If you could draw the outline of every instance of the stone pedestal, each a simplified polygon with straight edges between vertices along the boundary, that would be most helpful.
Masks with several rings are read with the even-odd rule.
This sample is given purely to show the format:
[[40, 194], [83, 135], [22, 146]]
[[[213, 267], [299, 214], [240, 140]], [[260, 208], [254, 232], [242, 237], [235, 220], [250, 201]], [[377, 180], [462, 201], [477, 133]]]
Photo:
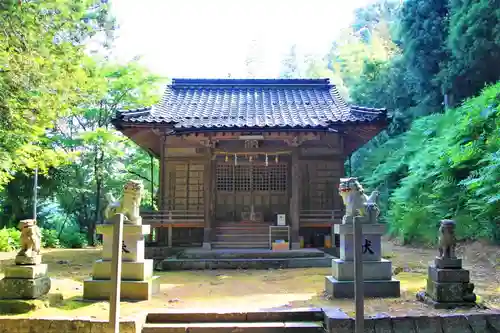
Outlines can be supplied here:
[[[122, 258], [121, 289], [121, 299], [126, 300], [149, 300], [151, 296], [159, 291], [159, 284], [158, 277], [153, 275], [153, 259], [145, 259], [145, 240], [144, 236], [150, 233], [150, 225], [131, 225], [125, 224], [123, 230]], [[112, 224], [97, 225], [97, 233], [103, 234], [103, 248], [102, 259], [95, 262], [93, 266], [92, 277], [84, 282], [83, 298], [91, 300], [105, 300], [109, 299], [111, 287], [111, 269], [113, 228]]]
[[473, 292], [474, 286], [470, 281], [470, 276], [469, 271], [462, 268], [462, 263], [461, 259], [455, 258], [436, 258], [433, 265], [429, 265], [428, 272], [427, 287], [425, 292], [423, 291], [417, 293], [417, 299], [437, 308], [449, 308], [475, 306], [476, 296]]
[[[385, 224], [362, 224], [363, 240], [363, 257], [364, 295], [367, 297], [400, 297], [400, 283], [392, 278], [392, 263], [388, 260], [382, 259], [382, 243], [381, 238], [385, 230]], [[327, 294], [334, 298], [354, 298], [354, 231], [353, 224], [334, 225], [334, 230], [335, 234], [339, 234], [340, 242], [340, 259], [332, 259], [332, 276], [325, 276], [325, 289]]]
[[33, 256], [16, 256], [15, 265], [9, 266], [4, 269], [5, 277], [0, 282], [0, 299], [36, 299], [46, 295], [50, 291], [51, 285], [50, 277], [47, 276], [47, 264], [41, 264], [41, 255], [35, 255]]

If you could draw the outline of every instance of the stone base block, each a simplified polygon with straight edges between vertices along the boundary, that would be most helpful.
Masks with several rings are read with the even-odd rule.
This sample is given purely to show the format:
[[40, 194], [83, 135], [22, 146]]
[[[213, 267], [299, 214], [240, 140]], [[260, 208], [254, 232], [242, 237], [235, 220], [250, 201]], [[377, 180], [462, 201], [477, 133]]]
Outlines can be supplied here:
[[[363, 235], [383, 235], [387, 228], [386, 224], [376, 223], [367, 223], [362, 225], [362, 231]], [[334, 233], [342, 235], [349, 234], [351, 235], [354, 234], [354, 226], [351, 222], [347, 224], [334, 224]]]
[[0, 281], [0, 299], [36, 299], [47, 294], [50, 290], [51, 286], [51, 281], [49, 277], [46, 276], [33, 279], [11, 278], [5, 278]]
[[38, 265], [15, 265], [9, 266], [4, 269], [5, 278], [33, 279], [43, 277], [47, 275], [47, 264], [40, 264]]
[[[392, 262], [386, 259], [382, 259], [379, 261], [363, 261], [363, 272], [364, 280], [392, 280]], [[339, 259], [332, 259], [332, 275], [336, 280], [341, 281], [354, 281], [354, 261], [346, 261]]]
[[[400, 281], [393, 279], [389, 280], [380, 280], [364, 281], [364, 297], [377, 297], [381, 298], [400, 297]], [[325, 276], [325, 290], [328, 295], [333, 298], [354, 298], [354, 281], [339, 281], [331, 276]]]
[[[122, 262], [122, 275], [121, 273], [122, 280], [141, 281], [150, 279], [153, 275], [153, 259], [147, 259], [142, 262]], [[94, 263], [93, 267], [92, 274], [93, 279], [98, 280], [109, 280], [111, 276], [111, 261], [98, 260]]]
[[439, 302], [435, 301], [428, 295], [427, 295], [425, 291], [421, 291], [416, 294], [417, 301], [418, 300], [435, 308], [436, 309], [445, 309], [464, 308], [468, 308], [475, 307], [477, 303], [473, 302]]
[[[452, 282], [448, 283], [444, 282], [436, 282], [429, 279], [427, 281], [427, 290], [426, 288], [427, 295], [437, 302], [454, 302], [475, 301], [475, 295], [471, 292], [466, 292], [469, 288], [470, 283]], [[471, 285], [472, 289], [473, 291], [473, 285]]]
[[[152, 295], [158, 293], [160, 289], [160, 284], [158, 280], [158, 276], [154, 276], [147, 281], [121, 281], [121, 300], [134, 300], [139, 301], [146, 300], [150, 300]], [[83, 298], [87, 300], [108, 300], [110, 296], [111, 284], [111, 280], [98, 280], [90, 279], [84, 281]]]
[[441, 269], [431, 265], [428, 268], [428, 275], [430, 280], [440, 282], [455, 282], [468, 283], [470, 280], [470, 274], [468, 270], [462, 269]]
[[42, 256], [41, 255], [27, 256], [21, 255], [17, 255], [15, 259], [15, 264], [18, 265], [37, 265], [41, 264], [42, 260]]
[[435, 262], [435, 266], [436, 268], [445, 269], [461, 269], [462, 267], [462, 259], [456, 258], [436, 258], [434, 262]]

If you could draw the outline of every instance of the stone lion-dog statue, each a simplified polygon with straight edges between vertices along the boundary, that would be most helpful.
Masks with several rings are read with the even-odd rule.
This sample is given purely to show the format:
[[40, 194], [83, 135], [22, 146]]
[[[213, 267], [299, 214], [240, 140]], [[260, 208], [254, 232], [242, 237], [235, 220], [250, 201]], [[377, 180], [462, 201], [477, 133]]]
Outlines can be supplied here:
[[40, 255], [41, 247], [41, 233], [40, 229], [36, 224], [36, 220], [32, 219], [27, 219], [19, 221], [18, 228], [21, 230], [20, 241], [21, 250], [18, 252], [17, 256], [22, 257], [34, 257]]
[[[377, 220], [380, 213], [377, 202], [379, 194], [377, 190], [373, 191], [370, 196], [366, 195], [362, 186], [356, 177], [351, 177], [347, 178], [341, 178], [339, 185], [339, 193], [343, 201], [346, 208], [345, 217], [351, 218], [356, 216], [367, 217], [369, 223], [376, 223]], [[348, 219], [344, 219], [345, 224]]]
[[123, 195], [121, 201], [116, 200], [111, 193], [106, 193], [106, 199], [108, 203], [105, 209], [104, 214], [105, 219], [108, 220], [116, 214], [123, 214], [127, 223], [137, 225], [142, 225], [142, 219], [140, 215], [140, 206], [144, 187], [142, 181], [132, 180], [123, 185]]
[[456, 258], [455, 250], [456, 250], [455, 224], [455, 220], [442, 220], [439, 229], [439, 238], [438, 242], [439, 246], [438, 251], [439, 249], [439, 258], [449, 258], [453, 259]]

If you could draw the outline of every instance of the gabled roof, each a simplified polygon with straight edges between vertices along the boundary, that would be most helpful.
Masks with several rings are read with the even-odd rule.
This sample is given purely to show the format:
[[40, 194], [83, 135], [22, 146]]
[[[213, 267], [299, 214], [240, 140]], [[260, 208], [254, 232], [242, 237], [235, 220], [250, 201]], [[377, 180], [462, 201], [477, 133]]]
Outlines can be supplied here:
[[171, 84], [167, 86], [162, 100], [156, 105], [152, 107], [120, 112], [115, 120], [116, 124], [172, 124], [177, 130], [205, 130], [216, 129], [220, 130], [239, 129], [318, 129], [337, 124], [370, 123], [386, 120], [386, 110], [353, 106], [348, 105], [328, 79], [173, 79]]

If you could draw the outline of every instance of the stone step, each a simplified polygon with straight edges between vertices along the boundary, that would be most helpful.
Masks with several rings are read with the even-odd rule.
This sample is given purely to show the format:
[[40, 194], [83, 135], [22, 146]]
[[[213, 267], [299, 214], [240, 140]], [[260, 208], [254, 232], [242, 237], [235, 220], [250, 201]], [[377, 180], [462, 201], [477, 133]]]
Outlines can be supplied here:
[[236, 323], [226, 322], [224, 323], [186, 323], [164, 324], [146, 324], [143, 326], [142, 333], [166, 333], [191, 332], [235, 332], [248, 333], [273, 332], [277, 333], [281, 332], [286, 333], [294, 332], [301, 333], [326, 333], [322, 322], [247, 322], [243, 323], [239, 322]]
[[[260, 258], [248, 259], [250, 258], [225, 259], [166, 259], [162, 261], [161, 268], [163, 271], [182, 270], [213, 269], [268, 269], [291, 268], [325, 267], [330, 267], [332, 258], [324, 255], [323, 257], [311, 257], [313, 258], [301, 257]], [[232, 252], [238, 249], [231, 248]], [[291, 251], [283, 251], [283, 253], [287, 252]], [[277, 251], [273, 253], [278, 253]]]
[[216, 239], [224, 240], [228, 240], [228, 241], [232, 240], [247, 239], [256, 240], [258, 239], [262, 241], [265, 241], [269, 239], [269, 235], [267, 234], [217, 234], [215, 235]]
[[242, 312], [230, 312], [226, 311], [214, 312], [206, 312], [184, 309], [174, 309], [156, 310], [147, 314], [146, 323], [152, 324], [171, 323], [218, 323], [227, 322], [231, 323], [250, 322], [301, 322], [299, 321], [316, 322], [323, 321], [324, 317], [324, 313], [322, 308], [308, 307], [300, 308], [285, 308], [275, 309], [267, 311], [253, 310]]
[[320, 251], [299, 250], [279, 251], [272, 251], [268, 249], [235, 249], [227, 250], [223, 249], [217, 250], [199, 250], [187, 251], [179, 254], [177, 259], [195, 259], [199, 260], [206, 259], [229, 260], [238, 259], [260, 259], [299, 258], [323, 258], [326, 256], [324, 252]]
[[258, 241], [252, 242], [248, 241], [244, 242], [234, 241], [214, 241], [216, 242], [212, 242], [212, 247], [215, 248], [269, 248], [269, 242], [267, 241]]
[[231, 231], [243, 231], [254, 230], [262, 232], [269, 232], [269, 227], [267, 226], [219, 226], [215, 228], [215, 230], [220, 232]]

